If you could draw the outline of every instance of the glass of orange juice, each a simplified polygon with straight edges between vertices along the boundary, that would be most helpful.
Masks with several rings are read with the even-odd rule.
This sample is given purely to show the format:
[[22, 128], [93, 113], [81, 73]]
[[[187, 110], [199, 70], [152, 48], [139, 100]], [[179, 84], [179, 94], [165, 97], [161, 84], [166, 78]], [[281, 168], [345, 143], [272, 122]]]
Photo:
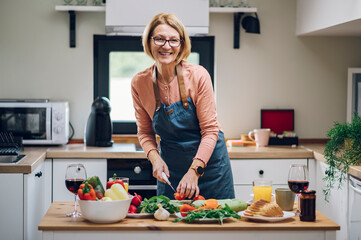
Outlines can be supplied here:
[[254, 201], [256, 201], [260, 199], [263, 199], [267, 201], [271, 202], [272, 192], [272, 182], [271, 180], [267, 180], [259, 179], [260, 180], [255, 180], [253, 181], [253, 185]]

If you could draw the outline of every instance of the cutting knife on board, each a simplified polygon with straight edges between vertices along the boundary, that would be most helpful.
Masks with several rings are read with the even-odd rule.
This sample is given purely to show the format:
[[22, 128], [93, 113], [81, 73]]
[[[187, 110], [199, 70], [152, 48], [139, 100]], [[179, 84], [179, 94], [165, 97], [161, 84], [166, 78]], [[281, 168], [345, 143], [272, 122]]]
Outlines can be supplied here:
[[162, 173], [162, 177], [172, 189], [175, 193], [176, 191], [173, 187], [167, 176], [163, 171]]

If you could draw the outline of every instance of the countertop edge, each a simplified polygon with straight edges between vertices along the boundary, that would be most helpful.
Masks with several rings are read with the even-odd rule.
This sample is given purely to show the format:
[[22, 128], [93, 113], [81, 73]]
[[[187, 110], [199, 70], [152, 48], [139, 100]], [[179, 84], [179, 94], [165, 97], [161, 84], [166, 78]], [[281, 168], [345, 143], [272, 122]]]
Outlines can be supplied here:
[[297, 217], [277, 223], [262, 223], [262, 224], [251, 222], [242, 218], [241, 220], [232, 219], [222, 225], [218, 224], [187, 224], [183, 222], [171, 223], [172, 219], [165, 221], [156, 221], [153, 219], [147, 219], [125, 218], [124, 220], [111, 224], [96, 224], [89, 222], [82, 218], [77, 222], [69, 223], [63, 213], [69, 211], [73, 208], [73, 202], [53, 202], [46, 214], [38, 226], [38, 229], [42, 231], [126, 231], [256, 231], [260, 230], [271, 231], [319, 231], [340, 230], [340, 226], [318, 211], [316, 213], [316, 222], [301, 222]]

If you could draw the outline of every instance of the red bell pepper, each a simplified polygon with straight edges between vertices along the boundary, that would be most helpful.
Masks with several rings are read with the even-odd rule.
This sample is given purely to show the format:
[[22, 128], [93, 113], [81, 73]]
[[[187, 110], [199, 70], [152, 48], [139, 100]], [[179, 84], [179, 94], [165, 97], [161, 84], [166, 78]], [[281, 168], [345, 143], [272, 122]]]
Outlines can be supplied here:
[[182, 217], [183, 217], [187, 216], [189, 211], [193, 211], [197, 209], [197, 208], [194, 207], [188, 204], [183, 204], [180, 208], [180, 213]]
[[115, 172], [112, 179], [114, 179], [109, 181], [108, 181], [106, 185], [106, 189], [112, 188], [111, 187], [112, 185], [116, 183], [118, 183], [122, 185], [124, 189], [126, 189], [123, 181], [121, 180], [116, 180], [116, 175]]
[[96, 193], [94, 189], [91, 184], [90, 185], [86, 179], [85, 183], [81, 184], [78, 191], [78, 195], [81, 200], [88, 200], [95, 201], [96, 199]]

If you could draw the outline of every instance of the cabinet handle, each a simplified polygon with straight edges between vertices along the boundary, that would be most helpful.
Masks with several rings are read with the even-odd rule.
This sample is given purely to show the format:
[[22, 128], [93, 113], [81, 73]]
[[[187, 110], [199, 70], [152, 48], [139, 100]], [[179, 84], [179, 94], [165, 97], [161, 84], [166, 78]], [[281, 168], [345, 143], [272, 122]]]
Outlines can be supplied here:
[[40, 178], [42, 176], [42, 172], [40, 170], [39, 172], [35, 174], [35, 178], [36, 177]]
[[264, 173], [264, 171], [263, 170], [259, 170], [259, 175], [263, 175]]

